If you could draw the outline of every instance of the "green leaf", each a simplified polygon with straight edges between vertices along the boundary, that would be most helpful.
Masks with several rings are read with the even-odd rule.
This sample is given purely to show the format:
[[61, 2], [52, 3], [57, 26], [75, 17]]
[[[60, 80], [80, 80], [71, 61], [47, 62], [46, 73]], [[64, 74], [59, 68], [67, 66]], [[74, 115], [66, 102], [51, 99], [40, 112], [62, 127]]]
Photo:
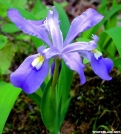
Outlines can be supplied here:
[[0, 15], [1, 17], [5, 17], [6, 15], [7, 10], [6, 6], [5, 6], [0, 3]]
[[27, 11], [21, 7], [19, 7], [15, 5], [11, 4], [11, 0], [7, 0], [7, 2], [4, 0], [0, 0], [1, 5], [2, 4], [9, 9], [10, 8], [16, 8], [18, 11], [19, 9], [19, 11], [23, 17], [27, 19], [31, 19], [36, 20], [37, 18], [36, 19], [35, 14], [34, 16], [31, 12]]
[[23, 33], [20, 33], [22, 34], [18, 34], [16, 37], [15, 35], [15, 39], [24, 41], [28, 41], [29, 42], [31, 38], [31, 36]]
[[64, 39], [65, 38], [69, 29], [70, 25], [70, 23], [66, 13], [65, 14], [65, 10], [59, 5], [61, 4], [59, 4], [55, 2], [54, 1], [54, 5], [58, 11], [59, 15], [60, 23], [60, 27], [63, 34]]
[[60, 99], [62, 95], [62, 106], [64, 104], [65, 106], [65, 103], [68, 99], [69, 94], [71, 86], [73, 74], [73, 71], [68, 68], [63, 61], [62, 65], [62, 69], [59, 77], [58, 84], [58, 89], [60, 97]]
[[47, 11], [48, 11], [46, 7], [40, 0], [36, 0], [36, 2], [32, 10], [33, 15], [37, 18], [40, 19], [42, 19], [46, 17], [47, 15]]
[[47, 129], [51, 132], [52, 132], [54, 131], [54, 127], [55, 117], [56, 116], [55, 111], [55, 107], [54, 109], [55, 105], [54, 107], [53, 97], [50, 86], [52, 82], [52, 79], [51, 79], [44, 90], [44, 91], [41, 102], [41, 113], [43, 121]]
[[61, 111], [60, 119], [59, 126], [60, 128], [63, 122], [69, 107], [70, 103], [70, 102], [72, 98], [71, 97], [67, 99], [65, 103], [65, 105], [64, 103]]
[[14, 6], [19, 6], [17, 7], [25, 8], [25, 6], [27, 2], [27, 0], [11, 0], [11, 4]]
[[103, 128], [103, 130], [105, 130], [110, 131], [109, 127], [108, 127], [104, 125], [100, 125], [97, 129], [98, 131], [99, 128]]
[[[95, 119], [92, 129], [93, 130], [95, 131], [97, 127], [96, 126], [98, 118], [96, 116], [95, 118], [94, 121]], [[93, 132], [93, 134], [94, 134], [94, 133]]]
[[[109, 29], [116, 26], [117, 22], [117, 14], [118, 16], [117, 12], [115, 13], [106, 21], [104, 25], [105, 29]], [[117, 8], [117, 4], [116, 0], [113, 0], [112, 7], [110, 7], [115, 9], [116, 6]], [[109, 11], [107, 11], [106, 13], [107, 15]]]
[[[62, 118], [61, 115], [62, 104], [61, 106], [62, 102], [61, 104], [61, 98], [59, 98], [60, 94], [59, 96], [57, 89], [58, 90], [56, 87], [55, 93], [56, 91], [55, 96], [55, 114], [56, 112], [55, 116], [54, 127], [54, 132], [55, 134], [58, 133], [62, 124], [61, 123]], [[64, 115], [64, 117], [65, 117], [65, 116]]]
[[92, 35], [90, 34], [95, 34], [102, 25], [106, 23], [106, 20], [107, 22], [110, 18], [121, 10], [121, 5], [118, 5], [114, 7], [107, 12], [102, 15], [104, 15], [104, 19], [102, 21], [92, 28], [84, 32], [81, 37], [83, 36], [84, 37], [88, 38]]
[[107, 12], [107, 3], [109, 3], [105, 0], [101, 0], [101, 4], [99, 8], [98, 7], [98, 11], [101, 13], [103, 13]]
[[[116, 5], [118, 6], [115, 6], [111, 9], [105, 13], [102, 15], [104, 15], [104, 19], [99, 23], [100, 24], [95, 27], [98, 28], [103, 24], [110, 18], [120, 11], [121, 9], [121, 5]], [[95, 28], [94, 33], [96, 30]]]
[[0, 3], [4, 5], [4, 6], [8, 8], [12, 8], [11, 0], [7, 0], [7, 2], [4, 0], [0, 0]]
[[79, 42], [89, 42], [90, 40], [86, 38], [78, 37], [80, 38], [76, 38], [76, 41]]
[[13, 84], [3, 83], [1, 81], [0, 86], [0, 133], [2, 134], [3, 129], [6, 121], [10, 113], [11, 109], [12, 109], [15, 102], [17, 98], [21, 91], [20, 89], [13, 86], [11, 85]]
[[117, 1], [115, 0], [113, 0], [113, 6], [116, 6], [117, 5]]
[[21, 1], [17, 0], [5, 0], [7, 1], [3, 0], [0, 0], [0, 3], [7, 7], [7, 8], [18, 7], [24, 8], [24, 7], [27, 2], [27, 0], [19, 0]]
[[121, 27], [118, 27], [118, 26], [105, 31], [105, 33], [107, 33], [109, 37], [110, 35], [110, 39], [111, 37], [115, 45], [116, 46], [120, 56], [121, 58], [121, 36], [120, 38], [121, 32]]
[[118, 68], [120, 71], [121, 73], [121, 58], [117, 58], [115, 59], [114, 60], [114, 66]]
[[13, 23], [8, 23], [4, 25], [3, 25], [1, 29], [3, 32], [10, 33], [14, 33], [20, 31]]
[[0, 49], [1, 49], [6, 45], [7, 41], [7, 37], [2, 35], [0, 35]]
[[[121, 27], [117, 26], [117, 27], [112, 28], [103, 32], [102, 34], [101, 32], [99, 43], [98, 41], [99, 46], [103, 49], [102, 50], [106, 52], [111, 59], [112, 57], [112, 59], [114, 62], [114, 66], [117, 67], [121, 72], [121, 63], [120, 65], [121, 61], [120, 63], [121, 54], [121, 44], [120, 46], [121, 42], [120, 38], [121, 32]], [[120, 58], [116, 58], [115, 55], [116, 51], [116, 47], [119, 53], [120, 57]]]
[[45, 46], [45, 43], [40, 39], [34, 36], [32, 36], [32, 41], [33, 41], [36, 48], [37, 48], [44, 44]]
[[83, 60], [83, 64], [85, 64], [89, 63], [89, 59], [88, 61], [85, 57]]
[[13, 45], [11, 44], [7, 45], [0, 51], [0, 73], [3, 74], [6, 72], [4, 71], [8, 71], [6, 70], [10, 67], [12, 59], [13, 59], [15, 53], [15, 49]]
[[60, 111], [60, 112], [58, 119], [59, 117], [58, 121], [59, 119], [59, 124], [58, 128], [61, 127], [62, 124], [66, 115], [66, 113], [68, 109], [70, 102], [69, 95], [72, 81], [73, 71], [68, 68], [65, 64], [66, 63], [62, 62], [62, 67], [59, 78], [57, 85], [56, 94], [56, 103], [58, 110], [55, 111]]
[[105, 33], [105, 31], [101, 33], [99, 37], [100, 37], [99, 40], [98, 45], [98, 49], [100, 46], [101, 50], [99, 48], [100, 51], [104, 52], [111, 58], [113, 58], [115, 56], [116, 48], [114, 44], [114, 43], [110, 37], [110, 36], [107, 35], [107, 33]]

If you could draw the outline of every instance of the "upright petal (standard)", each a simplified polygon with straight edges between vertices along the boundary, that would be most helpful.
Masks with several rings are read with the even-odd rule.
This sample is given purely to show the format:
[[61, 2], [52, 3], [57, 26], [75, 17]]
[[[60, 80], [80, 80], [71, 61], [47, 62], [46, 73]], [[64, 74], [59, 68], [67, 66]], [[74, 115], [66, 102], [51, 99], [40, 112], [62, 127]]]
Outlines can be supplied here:
[[88, 29], [94, 26], [100, 22], [103, 18], [104, 17], [95, 10], [91, 8], [90, 8], [88, 9], [79, 16], [76, 17], [72, 22], [66, 38], [64, 42], [64, 45], [68, 45], [79, 33], [83, 32]]
[[15, 23], [15, 25], [25, 33], [30, 35], [35, 36], [38, 38], [42, 39], [44, 41], [50, 46], [52, 46], [52, 44], [48, 36], [48, 33], [47, 33], [45, 28], [43, 28], [44, 22], [44, 20], [41, 21], [27, 20], [21, 16], [21, 15], [18, 10], [17, 10], [13, 8], [11, 9], [9, 9], [8, 12], [8, 16], [11, 20], [11, 21]]
[[56, 20], [52, 13], [52, 11], [49, 11], [48, 13], [47, 20], [47, 24], [49, 28], [50, 34], [51, 39], [52, 37], [53, 46], [57, 48], [59, 52], [60, 51], [61, 51], [63, 47], [63, 40], [62, 33], [59, 27], [57, 19]]

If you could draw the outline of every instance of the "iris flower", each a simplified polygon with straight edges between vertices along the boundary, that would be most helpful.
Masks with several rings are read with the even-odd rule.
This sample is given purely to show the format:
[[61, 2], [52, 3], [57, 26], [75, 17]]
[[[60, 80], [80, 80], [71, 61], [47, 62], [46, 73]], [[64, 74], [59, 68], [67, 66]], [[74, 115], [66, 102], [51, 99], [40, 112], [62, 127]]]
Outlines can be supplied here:
[[79, 16], [76, 17], [72, 22], [70, 26], [70, 28], [64, 42], [63, 39], [62, 33], [59, 26], [61, 22], [60, 22], [58, 18], [59, 18], [57, 10], [53, 6], [52, 10], [49, 10], [48, 13], [47, 17], [43, 20], [39, 21], [35, 20], [27, 20], [21, 16], [21, 14], [15, 9], [10, 9], [8, 12], [8, 16], [13, 23], [20, 29], [25, 33], [34, 36], [43, 40], [48, 46], [47, 48], [43, 45], [38, 48], [38, 54], [35, 54], [27, 57], [15, 72], [13, 72], [10, 76], [10, 80], [13, 85], [22, 89], [27, 93], [29, 94], [35, 92], [41, 85], [45, 79], [49, 72], [49, 60], [52, 58], [58, 58], [63, 59], [66, 65], [72, 70], [76, 71], [80, 76], [80, 83], [83, 84], [87, 81], [86, 80], [84, 73], [84, 68], [85, 66], [83, 65], [81, 56], [87, 58], [91, 63], [92, 68], [96, 74], [105, 80], [110, 80], [111, 78], [108, 74], [111, 70], [113, 66], [113, 64], [111, 60], [107, 58], [103, 58], [101, 53], [96, 50], [95, 49], [97, 44], [98, 38], [96, 35], [92, 35], [92, 40], [88, 42], [77, 42], [71, 43], [76, 36], [100, 22], [103, 18], [103, 16], [93, 9], [92, 8], [88, 9]]

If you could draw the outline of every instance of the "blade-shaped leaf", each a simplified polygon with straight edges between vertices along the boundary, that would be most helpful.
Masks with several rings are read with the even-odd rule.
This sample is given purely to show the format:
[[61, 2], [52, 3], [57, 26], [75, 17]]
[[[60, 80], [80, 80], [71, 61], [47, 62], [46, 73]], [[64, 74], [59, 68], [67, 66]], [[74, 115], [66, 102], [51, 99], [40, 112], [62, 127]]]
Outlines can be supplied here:
[[70, 102], [72, 98], [71, 97], [67, 99], [69, 100], [66, 100], [65, 106], [64, 104], [63, 106], [63, 110], [62, 108], [61, 113], [60, 123], [59, 126], [60, 124], [60, 128], [63, 122], [69, 107], [70, 103]]
[[19, 6], [17, 7], [25, 8], [25, 6], [27, 2], [27, 0], [20, 0], [22, 1], [16, 0], [11, 0], [11, 4], [14, 6]]
[[58, 95], [59, 93], [61, 99], [62, 96], [62, 105], [65, 105], [65, 101], [69, 100], [68, 99], [69, 94], [71, 86], [72, 81], [73, 71], [68, 68], [65, 64], [64, 62], [62, 65], [62, 68], [58, 82], [58, 93], [59, 91]]
[[39, 0], [36, 0], [36, 2], [32, 10], [33, 15], [39, 19], [42, 19], [46, 17], [47, 15], [47, 9], [45, 5]]
[[52, 82], [52, 79], [51, 79], [44, 90], [44, 91], [41, 101], [41, 113], [43, 121], [45, 125], [50, 132], [54, 132], [54, 129], [55, 115], [56, 117], [55, 112], [54, 104], [53, 101], [54, 103], [53, 99], [54, 95], [53, 97], [50, 86]]
[[11, 109], [12, 109], [15, 102], [17, 98], [21, 91], [20, 89], [15, 87], [11, 84], [7, 83], [2, 83], [1, 81], [0, 86], [0, 133], [2, 134], [2, 131], [6, 121], [10, 113]]
[[112, 39], [114, 43], [117, 48], [117, 49], [119, 53], [121, 58], [121, 38], [120, 40], [121, 36], [120, 37], [121, 33], [121, 27], [117, 27], [119, 26], [115, 27], [105, 31], [105, 33], [107, 33]]
[[116, 46], [114, 44], [114, 42], [113, 42], [111, 37], [106, 34], [108, 33], [102, 32], [99, 37], [100, 37], [98, 44], [98, 49], [100, 46], [101, 50], [99, 48], [98, 50], [105, 52], [106, 52], [107, 55], [111, 58], [113, 58], [115, 55], [116, 50]]
[[114, 66], [118, 68], [120, 71], [121, 73], [121, 58], [116, 58], [114, 61]]
[[101, 4], [99, 8], [98, 9], [99, 12], [102, 13], [107, 12], [107, 7], [108, 1], [104, 0], [101, 0]]

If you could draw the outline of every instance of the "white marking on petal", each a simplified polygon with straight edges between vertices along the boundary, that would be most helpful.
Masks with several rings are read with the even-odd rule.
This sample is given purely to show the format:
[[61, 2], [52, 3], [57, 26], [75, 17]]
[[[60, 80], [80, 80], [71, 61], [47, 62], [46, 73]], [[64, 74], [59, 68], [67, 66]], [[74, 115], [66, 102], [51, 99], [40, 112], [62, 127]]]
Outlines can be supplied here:
[[44, 60], [44, 57], [41, 55], [40, 55], [34, 59], [31, 64], [32, 66], [33, 67], [37, 69], [38, 71], [40, 69], [43, 64]]
[[50, 14], [53, 14], [53, 11], [51, 10], [49, 10]]
[[91, 51], [94, 53], [94, 57], [98, 60], [102, 55], [103, 54], [99, 51], [95, 49]]

